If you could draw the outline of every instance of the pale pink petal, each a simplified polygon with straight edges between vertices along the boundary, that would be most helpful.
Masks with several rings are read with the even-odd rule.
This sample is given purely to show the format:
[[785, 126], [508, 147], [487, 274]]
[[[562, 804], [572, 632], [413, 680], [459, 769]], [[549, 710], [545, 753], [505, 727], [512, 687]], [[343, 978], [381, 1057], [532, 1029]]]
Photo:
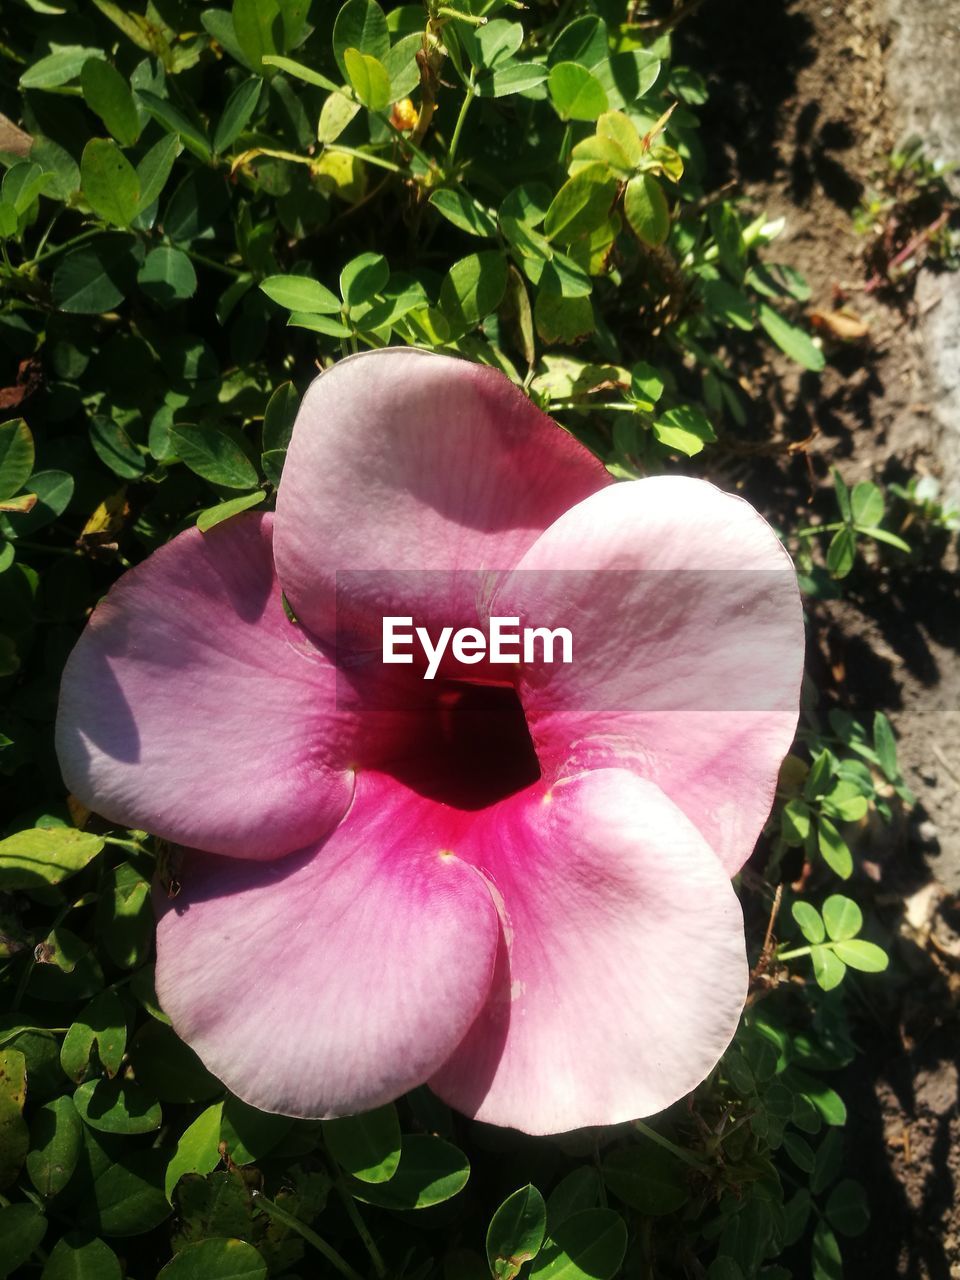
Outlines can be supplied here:
[[177, 537], [123, 577], [96, 609], [65, 667], [57, 723], [57, 749], [66, 786], [86, 805], [115, 823], [147, 830], [166, 839], [240, 857], [270, 858], [298, 849], [325, 834], [346, 812], [354, 786], [343, 726], [334, 707], [335, 674], [330, 662], [285, 614], [271, 555], [271, 518], [250, 515], [231, 520], [204, 534], [193, 528]]
[[570, 506], [609, 482], [599, 462], [529, 401], [502, 373], [465, 361], [411, 349], [390, 348], [348, 358], [319, 376], [307, 391], [294, 428], [277, 505], [276, 557], [280, 581], [299, 618], [321, 638], [334, 640], [338, 573], [342, 634], [345, 612], [374, 616], [378, 628], [382, 614], [415, 615], [420, 624], [463, 626], [474, 622], [486, 579], [476, 571], [511, 569], [538, 535]]
[[260, 1108], [289, 1115], [324, 1117], [369, 1110], [424, 1082], [451, 1053], [477, 1015], [489, 990], [499, 930], [496, 910], [481, 875], [455, 854], [463, 815], [415, 795], [386, 776], [367, 772], [358, 777], [356, 799], [347, 818], [326, 842], [272, 863], [254, 864], [197, 855], [183, 869], [181, 894], [165, 902], [158, 928], [156, 979], [159, 999], [178, 1033], [196, 1050], [206, 1065], [244, 1100]]
[[710, 1072], [733, 1036], [744, 1002], [748, 979], [740, 905], [723, 870], [697, 830], [656, 787], [621, 770], [600, 770], [522, 793], [489, 812], [463, 838], [466, 855], [477, 858], [502, 900], [504, 940], [490, 1001], [456, 1052], [431, 1081], [431, 1087], [453, 1107], [488, 1122], [539, 1134], [610, 1124], [656, 1113], [686, 1094]]
[[520, 617], [521, 625], [566, 626], [574, 638], [571, 664], [534, 662], [525, 666], [517, 685], [546, 778], [577, 768], [621, 764], [653, 781], [692, 819], [732, 875], [749, 856], [771, 807], [779, 768], [796, 732], [804, 649], [802, 612], [793, 564], [771, 529], [749, 504], [701, 481], [674, 476], [624, 483], [588, 498], [562, 516], [534, 545], [489, 606], [494, 614]]

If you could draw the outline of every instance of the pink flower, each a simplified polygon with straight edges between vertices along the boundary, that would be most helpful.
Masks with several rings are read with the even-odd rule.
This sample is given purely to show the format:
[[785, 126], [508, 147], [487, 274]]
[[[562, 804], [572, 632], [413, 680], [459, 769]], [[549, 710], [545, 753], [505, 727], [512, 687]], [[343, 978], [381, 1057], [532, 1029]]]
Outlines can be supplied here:
[[[238, 1096], [268, 1111], [323, 1117], [368, 1110], [423, 1082], [463, 1113], [539, 1134], [654, 1114], [689, 1091], [711, 1071], [735, 1031], [748, 984], [741, 910], [729, 880], [750, 853], [771, 805], [779, 765], [795, 730], [804, 641], [793, 567], [772, 531], [747, 503], [693, 478], [663, 477], [612, 485], [597, 461], [497, 372], [442, 356], [389, 348], [346, 360], [316, 380], [305, 397], [291, 441], [275, 517], [243, 515], [208, 532], [185, 531], [122, 578], [96, 610], [65, 669], [57, 747], [68, 787], [98, 814], [188, 847], [179, 896], [163, 903], [157, 942], [157, 992], [177, 1031]], [[383, 667], [379, 646], [382, 615], [408, 615], [431, 630], [483, 624], [491, 614], [574, 632], [574, 662], [446, 669], [431, 683], [414, 667]]]

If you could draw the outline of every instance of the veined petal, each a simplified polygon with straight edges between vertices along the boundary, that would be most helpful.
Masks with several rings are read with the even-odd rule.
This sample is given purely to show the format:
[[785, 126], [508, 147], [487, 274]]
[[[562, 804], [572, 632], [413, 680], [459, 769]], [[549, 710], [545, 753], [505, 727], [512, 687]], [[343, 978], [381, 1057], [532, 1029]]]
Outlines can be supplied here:
[[335, 673], [329, 660], [285, 614], [271, 554], [271, 516], [244, 515], [204, 533], [185, 531], [124, 576], [95, 610], [64, 669], [57, 725], [57, 749], [66, 785], [87, 806], [118, 824], [147, 830], [166, 839], [238, 857], [273, 858], [297, 849], [325, 834], [346, 812], [353, 790], [349, 737], [335, 707]]
[[749, 504], [702, 481], [678, 477], [659, 477], [621, 484], [590, 497], [563, 515], [533, 546], [495, 597], [490, 612], [519, 616], [522, 625], [569, 628], [574, 638], [571, 664], [534, 662], [525, 666], [517, 686], [546, 778], [582, 768], [621, 764], [653, 781], [694, 821], [731, 875], [747, 860], [771, 808], [779, 769], [796, 730], [804, 651], [802, 612], [793, 564], [771, 529]]
[[600, 770], [514, 796], [475, 825], [466, 843], [502, 896], [503, 945], [489, 1001], [458, 1049], [429, 1083], [448, 1104], [483, 1121], [541, 1134], [619, 1122], [656, 1113], [686, 1094], [711, 1071], [734, 1034], [746, 995], [748, 976], [740, 905], [722, 868], [698, 831], [657, 787], [621, 770]]
[[369, 1110], [424, 1082], [452, 1052], [476, 1016], [489, 991], [499, 930], [496, 911], [484, 879], [455, 853], [463, 814], [417, 796], [385, 775], [361, 772], [351, 813], [327, 841], [275, 862], [256, 864], [196, 855], [183, 868], [181, 894], [161, 904], [156, 971], [158, 997], [178, 1032], [239, 1097], [261, 1109], [299, 1116], [327, 1117]]
[[276, 557], [280, 581], [299, 618], [324, 640], [335, 641], [338, 604], [340, 633], [370, 617], [378, 632], [382, 615], [415, 616], [416, 622], [433, 627], [470, 625], [477, 619], [478, 599], [490, 587], [483, 572], [512, 568], [532, 543], [565, 509], [610, 482], [599, 462], [536, 407], [500, 372], [461, 360], [411, 349], [390, 348], [350, 357], [319, 376], [307, 391], [294, 428], [277, 505]]

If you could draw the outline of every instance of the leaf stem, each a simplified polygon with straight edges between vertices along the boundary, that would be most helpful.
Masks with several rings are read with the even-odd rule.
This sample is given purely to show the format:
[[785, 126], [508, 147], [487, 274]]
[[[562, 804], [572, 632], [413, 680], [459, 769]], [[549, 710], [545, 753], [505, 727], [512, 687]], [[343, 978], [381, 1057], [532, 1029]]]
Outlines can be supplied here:
[[447, 156], [448, 163], [452, 168], [465, 120], [470, 106], [475, 96], [474, 77], [473, 69], [471, 69], [470, 81], [456, 121]]
[[681, 1160], [695, 1168], [705, 1171], [710, 1169], [710, 1165], [699, 1157], [674, 1143], [640, 1120], [635, 1120], [633, 1124], [634, 1128], [659, 1146], [675, 1155]]
[[328, 144], [323, 150], [333, 153], [350, 155], [359, 159], [397, 174], [405, 174], [406, 170], [401, 166], [395, 163], [355, 148], [338, 144]]
[[342, 1177], [338, 1177], [335, 1185], [352, 1223], [371, 1258], [377, 1277], [383, 1280], [387, 1275], [387, 1269], [378, 1247], [364, 1221], [354, 1198], [351, 1194]]
[[338, 1253], [325, 1241], [310, 1228], [293, 1215], [281, 1208], [260, 1192], [255, 1191], [253, 1195], [255, 1204], [269, 1216], [282, 1223], [298, 1233], [320, 1253], [343, 1276], [350, 1280], [363, 1280], [362, 1276]]

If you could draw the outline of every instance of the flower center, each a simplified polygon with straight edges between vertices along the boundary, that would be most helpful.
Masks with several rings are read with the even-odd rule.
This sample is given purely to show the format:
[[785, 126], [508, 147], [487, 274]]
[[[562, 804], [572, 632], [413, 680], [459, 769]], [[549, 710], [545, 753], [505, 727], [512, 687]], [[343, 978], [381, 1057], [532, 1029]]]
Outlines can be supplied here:
[[398, 780], [423, 796], [466, 810], [477, 810], [491, 805], [535, 783], [542, 774], [519, 697], [512, 686], [486, 685], [453, 681], [437, 681], [436, 692], [415, 747], [389, 770]]

